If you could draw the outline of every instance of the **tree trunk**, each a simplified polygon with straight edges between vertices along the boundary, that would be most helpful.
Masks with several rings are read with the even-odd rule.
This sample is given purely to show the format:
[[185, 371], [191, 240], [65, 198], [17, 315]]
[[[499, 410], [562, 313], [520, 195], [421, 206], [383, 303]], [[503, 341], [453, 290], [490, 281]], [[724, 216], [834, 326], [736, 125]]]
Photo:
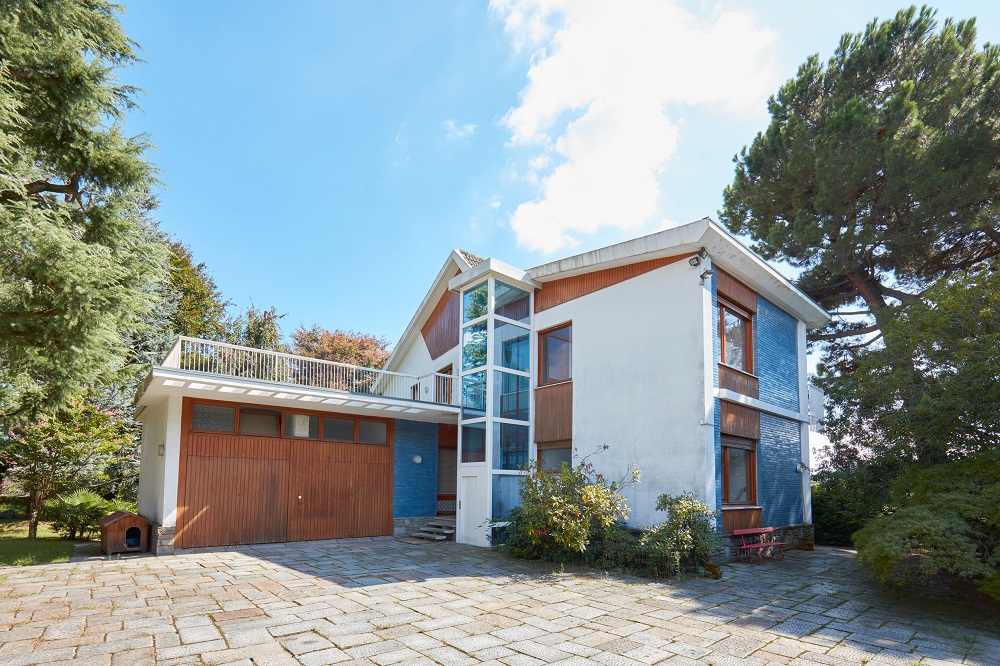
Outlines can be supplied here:
[[37, 531], [41, 508], [41, 501], [42, 499], [37, 491], [30, 491], [28, 499], [28, 539], [37, 539]]

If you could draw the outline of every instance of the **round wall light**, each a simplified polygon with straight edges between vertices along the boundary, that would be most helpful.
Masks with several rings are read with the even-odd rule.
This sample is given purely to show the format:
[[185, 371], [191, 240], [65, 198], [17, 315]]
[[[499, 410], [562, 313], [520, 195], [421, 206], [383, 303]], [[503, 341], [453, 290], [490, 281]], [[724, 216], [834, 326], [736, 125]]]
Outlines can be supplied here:
[[414, 455], [412, 459], [413, 463], [418, 465], [422, 463], [422, 456], [418, 455]]

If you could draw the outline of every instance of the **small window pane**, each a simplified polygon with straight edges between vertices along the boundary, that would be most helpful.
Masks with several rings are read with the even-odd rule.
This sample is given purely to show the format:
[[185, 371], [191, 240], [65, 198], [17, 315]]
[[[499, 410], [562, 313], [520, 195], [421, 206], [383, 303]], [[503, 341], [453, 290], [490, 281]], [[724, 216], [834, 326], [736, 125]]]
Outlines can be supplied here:
[[529, 421], [530, 378], [503, 372], [494, 371], [494, 415], [497, 417], [525, 421]]
[[487, 324], [485, 321], [467, 327], [463, 329], [463, 370], [468, 370], [486, 365], [487, 359]]
[[568, 325], [542, 334], [540, 341], [542, 348], [541, 384], [572, 380], [572, 326]]
[[269, 436], [277, 437], [279, 433], [280, 412], [265, 410], [254, 410], [250, 411], [245, 408], [240, 408], [240, 433], [248, 435]]
[[732, 448], [726, 447], [728, 459], [728, 482], [729, 494], [727, 501], [731, 503], [744, 503], [749, 502], [749, 459], [750, 453], [747, 449]]
[[468, 322], [487, 314], [488, 290], [488, 282], [484, 282], [476, 287], [465, 292], [463, 296], [463, 322]]
[[559, 470], [564, 462], [572, 467], [572, 446], [565, 446], [567, 447], [539, 448], [538, 454], [539, 465], [542, 470]]
[[351, 441], [355, 441], [354, 430], [354, 420], [341, 418], [329, 417], [324, 417], [323, 422], [323, 437], [328, 440]]
[[285, 413], [285, 436], [291, 437], [312, 438], [318, 437], [318, 417], [314, 416], [299, 414], [291, 414]]
[[496, 321], [494, 331], [494, 364], [501, 367], [525, 372], [529, 371], [530, 355], [530, 335], [529, 330], [512, 324]]
[[387, 424], [383, 422], [365, 421], [359, 421], [359, 441], [363, 442], [384, 444], [387, 443]]
[[463, 418], [473, 418], [486, 415], [486, 371], [479, 372], [467, 375], [462, 378], [462, 398]]
[[468, 463], [485, 462], [485, 449], [486, 427], [484, 423], [468, 425], [462, 426], [461, 459], [462, 463]]
[[493, 475], [493, 495], [492, 518], [496, 520], [501, 520], [506, 517], [510, 510], [521, 505], [519, 492], [522, 475]]
[[525, 425], [519, 425], [503, 423], [494, 423], [494, 458], [493, 465], [494, 469], [512, 470], [519, 470], [524, 468], [528, 463], [529, 437], [529, 427]]
[[200, 404], [194, 404], [192, 412], [192, 430], [235, 433], [236, 409], [232, 407]]
[[725, 364], [747, 371], [746, 337], [747, 321], [725, 309], [724, 329], [725, 333]]
[[525, 323], [530, 322], [530, 296], [528, 292], [496, 280], [495, 287], [495, 314], [506, 318]]

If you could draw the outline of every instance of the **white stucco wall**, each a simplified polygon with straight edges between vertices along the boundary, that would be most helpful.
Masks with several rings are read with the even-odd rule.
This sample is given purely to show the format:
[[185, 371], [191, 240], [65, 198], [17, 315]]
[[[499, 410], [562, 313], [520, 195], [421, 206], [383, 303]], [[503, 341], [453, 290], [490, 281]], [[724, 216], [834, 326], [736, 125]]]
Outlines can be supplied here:
[[163, 508], [164, 457], [158, 454], [159, 445], [165, 443], [166, 407], [166, 399], [146, 407], [141, 416], [142, 424], [140, 455], [140, 473], [138, 493], [138, 510], [140, 515], [158, 524], [162, 524]]
[[635, 460], [642, 473], [641, 483], [625, 492], [631, 509], [630, 526], [644, 526], [662, 521], [663, 515], [654, 510], [658, 494], [691, 491], [704, 501], [715, 500], [707, 495], [714, 487], [714, 470], [709, 470], [705, 416], [712, 412], [706, 406], [706, 334], [710, 334], [710, 313], [706, 311], [705, 286], [699, 285], [699, 274], [705, 267], [692, 268], [683, 260], [541, 312], [534, 317], [536, 330], [573, 320], [573, 445], [578, 454], [585, 455], [606, 444], [612, 448], [591, 458], [598, 470], [610, 479], [622, 478], [630, 461]]

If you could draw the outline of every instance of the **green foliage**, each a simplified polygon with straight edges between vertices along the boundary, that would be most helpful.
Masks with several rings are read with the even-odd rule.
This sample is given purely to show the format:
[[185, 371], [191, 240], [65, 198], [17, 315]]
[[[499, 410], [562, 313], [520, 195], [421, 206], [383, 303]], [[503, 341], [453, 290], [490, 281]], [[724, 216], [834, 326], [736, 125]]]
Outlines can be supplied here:
[[154, 206], [155, 171], [144, 155], [150, 146], [144, 137], [126, 137], [120, 124], [134, 104], [136, 89], [118, 83], [117, 72], [138, 62], [131, 42], [123, 32], [115, 6], [100, 0], [5, 0], [0, 3], [0, 248], [0, 301], [0, 413], [9, 421], [30, 421], [43, 411], [62, 408], [96, 381], [128, 363], [129, 355], [122, 343], [123, 333], [134, 329], [155, 304], [166, 272], [164, 246], [151, 237], [149, 213]]
[[862, 490], [872, 486], [867, 482], [852, 482], [850, 475], [837, 471], [817, 474], [813, 479], [811, 496], [812, 504], [812, 515], [815, 533], [814, 537], [817, 544], [849, 547], [853, 545], [852, 535], [864, 526], [866, 520], [878, 514], [870, 506], [872, 497]]
[[277, 309], [273, 306], [269, 309], [258, 309], [252, 304], [245, 312], [239, 315], [228, 324], [227, 342], [238, 345], [272, 351], [287, 352], [288, 348], [283, 341], [283, 337], [278, 321], [286, 315], [277, 313]]
[[689, 492], [676, 496], [663, 494], [658, 497], [656, 510], [668, 512], [667, 521], [642, 531], [641, 546], [646, 550], [648, 570], [656, 576], [680, 574], [688, 563], [697, 567], [707, 564], [718, 541], [718, 531], [716, 521], [718, 514]]
[[106, 468], [134, 445], [137, 433], [115, 414], [101, 408], [90, 400], [78, 400], [59, 412], [48, 414], [33, 424], [15, 426], [7, 438], [0, 441], [0, 456], [10, 467], [7, 476], [21, 486], [28, 496], [29, 537], [34, 537], [44, 501], [57, 494], [76, 488], [99, 485], [107, 481]]
[[205, 264], [195, 263], [189, 247], [178, 241], [171, 241], [166, 244], [170, 252], [169, 259], [170, 272], [169, 285], [169, 293], [176, 298], [176, 306], [170, 318], [171, 328], [175, 334], [217, 341], [223, 340], [226, 334], [226, 311], [231, 302], [223, 298]]
[[945, 574], [982, 581], [981, 590], [998, 598], [997, 583], [1000, 578], [1000, 499], [1000, 452], [994, 450], [978, 454], [960, 461], [952, 461], [925, 468], [911, 468], [893, 484], [894, 510], [888, 515], [877, 517], [854, 535], [859, 561], [866, 566], [882, 581], [917, 582]]
[[45, 503], [45, 513], [53, 528], [67, 538], [72, 539], [81, 538], [98, 531], [99, 527], [97, 521], [116, 510], [111, 508], [111, 504], [99, 495], [87, 490], [77, 490], [70, 493], [61, 494]]
[[382, 368], [388, 359], [389, 354], [388, 347], [390, 343], [387, 339], [368, 334], [340, 330], [328, 331], [316, 324], [309, 328], [301, 326], [290, 335], [293, 342], [292, 353], [304, 356], [371, 368]]
[[523, 477], [520, 489], [521, 506], [513, 510], [506, 519], [505, 540], [501, 549], [517, 557], [562, 562], [578, 561], [596, 536], [627, 517], [629, 509], [621, 492], [623, 485], [639, 482], [639, 470], [630, 466], [628, 478], [620, 482], [608, 482], [602, 475], [597, 473], [592, 463], [585, 458], [575, 468], [564, 462], [559, 471], [543, 471], [534, 460], [529, 463], [527, 476]]

